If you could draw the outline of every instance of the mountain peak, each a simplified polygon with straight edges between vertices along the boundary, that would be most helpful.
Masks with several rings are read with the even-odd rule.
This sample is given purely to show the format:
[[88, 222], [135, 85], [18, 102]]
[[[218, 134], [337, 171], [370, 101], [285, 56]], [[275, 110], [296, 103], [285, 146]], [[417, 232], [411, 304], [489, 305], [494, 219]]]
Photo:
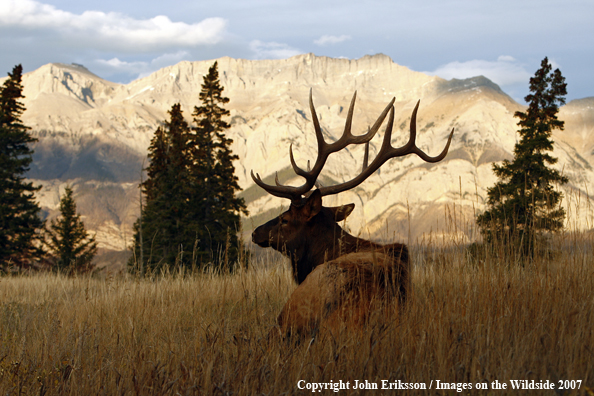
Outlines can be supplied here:
[[489, 79], [481, 75], [473, 77], [464, 79], [458, 79], [454, 78], [450, 80], [443, 84], [443, 88], [454, 92], [475, 89], [479, 87], [486, 87], [494, 90], [500, 93], [505, 94], [498, 85]]
[[100, 77], [96, 75], [89, 70], [84, 65], [75, 63], [68, 64], [62, 63], [52, 63], [49, 65], [52, 65], [61, 69], [79, 73], [87, 74], [88, 75], [95, 78], [100, 78]]
[[594, 97], [586, 97], [586, 98], [571, 100], [567, 105], [567, 107], [572, 109], [576, 108], [583, 109], [590, 109], [590, 110], [594, 109]]
[[[188, 120], [194, 106], [200, 105], [201, 85], [209, 67], [217, 60], [220, 80], [230, 101], [227, 107], [231, 114], [228, 135], [233, 141], [232, 151], [240, 158], [235, 164], [240, 186], [245, 189], [246, 202], [255, 225], [265, 220], [283, 204], [282, 200], [268, 196], [252, 183], [251, 169], [266, 178], [278, 173], [284, 183], [299, 183], [290, 166], [288, 148], [292, 143], [295, 161], [302, 166], [317, 156], [317, 145], [312, 129], [308, 97], [310, 88], [325, 139], [332, 142], [341, 137], [352, 92], [358, 91], [352, 126], [353, 134], [363, 134], [394, 96], [394, 148], [407, 142], [411, 113], [418, 99], [422, 102], [417, 118], [419, 148], [433, 156], [442, 150], [449, 132], [454, 128], [455, 134], [448, 156], [439, 164], [426, 164], [413, 155], [391, 160], [356, 190], [325, 198], [325, 205], [333, 206], [351, 202], [359, 202], [348, 223], [354, 232], [397, 234], [400, 241], [435, 229], [434, 219], [444, 212], [444, 206], [454, 201], [471, 215], [475, 205], [480, 211], [487, 186], [494, 184], [491, 162], [508, 158], [516, 141], [516, 121], [512, 114], [521, 107], [484, 76], [448, 81], [400, 66], [384, 54], [368, 55], [355, 60], [320, 56], [309, 53], [282, 60], [248, 60], [225, 57], [214, 60], [181, 62], [124, 85], [104, 81], [82, 65], [55, 63], [26, 74], [23, 80], [26, 110], [22, 120], [38, 138], [30, 175], [48, 188], [41, 191], [40, 202], [49, 212], [55, 213], [59, 201], [58, 186], [68, 183], [77, 185], [77, 201], [102, 247], [126, 248], [138, 210], [138, 185], [141, 169], [146, 167], [146, 151], [154, 132], [167, 117], [167, 112], [174, 103], [180, 103]], [[321, 175], [322, 182], [328, 184], [351, 179], [361, 166], [364, 148], [354, 145], [331, 156]], [[568, 139], [558, 159], [566, 174], [573, 172], [594, 180], [594, 172], [567, 158], [575, 140]], [[384, 127], [370, 143], [370, 156], [379, 151]], [[576, 149], [588, 160], [592, 147], [588, 139]], [[584, 129], [576, 123], [576, 130]]]

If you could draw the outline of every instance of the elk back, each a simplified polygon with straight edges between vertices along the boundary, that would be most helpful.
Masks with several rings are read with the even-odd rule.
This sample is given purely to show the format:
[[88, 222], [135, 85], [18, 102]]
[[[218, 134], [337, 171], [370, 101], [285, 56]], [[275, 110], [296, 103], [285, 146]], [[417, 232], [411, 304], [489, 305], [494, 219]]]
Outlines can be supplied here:
[[316, 267], [292, 294], [278, 317], [276, 330], [281, 336], [288, 335], [306, 336], [315, 334], [320, 330], [329, 331], [336, 335], [344, 328], [359, 327], [367, 322], [371, 312], [382, 307], [386, 308], [395, 297], [399, 297], [400, 301], [405, 301], [409, 278], [408, 262], [396, 259], [391, 255], [376, 251], [351, 253]]

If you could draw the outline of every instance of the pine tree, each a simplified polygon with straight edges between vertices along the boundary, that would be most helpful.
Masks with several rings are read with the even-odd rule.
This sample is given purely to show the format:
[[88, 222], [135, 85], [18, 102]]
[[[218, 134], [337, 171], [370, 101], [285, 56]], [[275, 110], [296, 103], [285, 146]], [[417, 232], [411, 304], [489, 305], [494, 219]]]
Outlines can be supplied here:
[[[157, 129], [149, 147], [149, 155], [150, 163], [147, 169], [147, 180], [140, 185], [146, 200], [141, 216], [135, 225], [134, 250], [135, 254], [130, 263], [131, 266], [137, 265], [136, 270], [147, 268], [157, 270], [164, 266], [177, 264], [189, 265], [195, 239], [191, 235], [192, 219], [188, 209], [190, 199], [189, 174], [190, 159], [188, 142], [190, 129], [183, 117], [180, 104], [175, 104], [169, 112], [170, 120]], [[142, 227], [142, 255], [140, 253], [140, 231]], [[147, 263], [137, 263], [141, 255]]]
[[543, 233], [562, 230], [565, 211], [559, 205], [562, 194], [554, 189], [554, 185], [560, 185], [568, 182], [567, 177], [561, 175], [559, 171], [547, 167], [556, 163], [557, 159], [546, 152], [553, 150], [552, 131], [556, 129], [563, 130], [564, 122], [557, 119], [559, 105], [565, 104], [566, 86], [565, 80], [559, 69], [553, 70], [545, 56], [540, 68], [530, 80], [530, 94], [525, 97], [528, 107], [527, 113], [517, 111], [514, 116], [518, 118], [520, 141], [515, 145], [513, 162], [506, 160], [501, 165], [493, 164], [493, 170], [499, 180], [494, 186], [488, 189], [488, 209], [476, 219], [487, 242], [499, 241], [519, 247], [522, 253], [529, 255], [534, 253], [535, 242]]
[[93, 267], [92, 261], [97, 252], [97, 244], [94, 236], [90, 237], [85, 228], [80, 216], [76, 211], [76, 205], [71, 187], [67, 185], [65, 192], [60, 201], [60, 219], [51, 221], [50, 230], [47, 231], [49, 240], [47, 244], [54, 257], [55, 263], [55, 269], [69, 274], [78, 273], [85, 273], [91, 270]]
[[146, 170], [148, 178], [142, 184], [143, 189], [148, 201], [154, 200], [158, 197], [163, 184], [166, 178], [168, 161], [167, 155], [169, 151], [168, 142], [168, 137], [162, 127], [158, 127], [148, 149], [149, 153], [148, 156], [150, 163]]
[[23, 125], [20, 117], [25, 109], [24, 105], [18, 100], [24, 97], [22, 93], [22, 65], [14, 66], [12, 73], [8, 73], [9, 77], [4, 83], [0, 90], [0, 265], [14, 265], [25, 266], [33, 259], [41, 257], [43, 253], [40, 247], [41, 237], [39, 232], [43, 226], [43, 222], [39, 216], [40, 209], [35, 200], [34, 194], [41, 187], [34, 187], [31, 182], [26, 182], [24, 177], [32, 160], [33, 151], [29, 145], [37, 141], [28, 132], [29, 128]]
[[224, 263], [231, 265], [237, 261], [239, 255], [240, 243], [237, 236], [240, 226], [240, 213], [248, 214], [243, 198], [235, 196], [241, 189], [238, 184], [233, 161], [239, 158], [231, 152], [232, 139], [226, 138], [225, 131], [231, 126], [222, 118], [229, 116], [230, 112], [221, 106], [229, 102], [228, 98], [223, 96], [224, 88], [220, 85], [217, 61], [209, 69], [208, 73], [203, 79], [202, 89], [200, 93], [201, 106], [195, 107], [193, 115], [196, 126], [193, 130], [193, 149], [192, 154], [193, 162], [192, 175], [195, 181], [195, 185], [201, 190], [196, 192], [201, 204], [196, 206], [202, 213], [195, 217], [202, 219], [203, 227], [208, 228], [208, 240], [201, 240], [200, 246], [202, 250], [211, 251], [216, 262], [220, 265]]
[[[231, 153], [232, 140], [227, 138], [223, 132], [230, 126], [222, 119], [230, 113], [220, 105], [230, 102], [228, 98], [222, 97], [216, 61], [205, 77], [200, 96], [203, 105], [194, 109], [193, 115], [196, 126], [191, 129], [185, 121], [179, 104], [173, 106], [170, 112], [170, 121], [156, 131], [149, 148], [150, 165], [147, 169], [147, 180], [140, 185], [146, 200], [141, 216], [135, 225], [134, 256], [130, 262], [131, 267], [141, 272], [145, 265], [154, 271], [166, 266], [176, 265], [187, 266], [200, 265], [210, 262], [231, 265], [238, 260], [240, 245], [237, 236], [241, 213], [247, 213], [243, 199], [237, 198], [234, 194], [240, 190], [233, 163], [238, 157]], [[141, 256], [147, 263], [137, 263]]]

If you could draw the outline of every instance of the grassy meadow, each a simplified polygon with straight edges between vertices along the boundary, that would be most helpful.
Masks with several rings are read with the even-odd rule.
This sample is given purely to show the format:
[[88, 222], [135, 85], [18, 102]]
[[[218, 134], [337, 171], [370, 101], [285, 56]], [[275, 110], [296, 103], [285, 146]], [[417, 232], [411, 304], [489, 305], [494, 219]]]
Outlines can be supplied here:
[[[203, 395], [311, 394], [306, 384], [348, 382], [350, 387], [341, 394], [395, 394], [403, 390], [381, 390], [382, 384], [425, 384], [428, 390], [407, 390], [405, 394], [526, 394], [528, 390], [513, 390], [511, 380], [552, 381], [556, 390], [535, 391], [531, 394], [594, 394], [594, 262], [592, 237], [585, 233], [566, 233], [553, 241], [553, 253], [524, 266], [487, 254], [471, 257], [466, 246], [452, 242], [444, 246], [412, 246], [412, 297], [405, 308], [389, 307], [393, 315], [374, 315], [366, 327], [294, 342], [267, 337], [282, 307], [295, 287], [286, 262], [272, 257], [260, 259], [249, 268], [233, 274], [175, 273], [148, 279], [120, 276], [72, 278], [44, 273], [0, 278], [0, 395]], [[453, 388], [471, 384], [473, 389], [436, 389], [438, 380]], [[378, 390], [354, 389], [357, 380], [359, 384], [378, 385]], [[507, 389], [491, 389], [494, 380], [507, 385]], [[488, 384], [489, 390], [476, 390], [476, 383]], [[558, 390], [560, 384], [577, 387], [581, 389]], [[324, 389], [323, 394], [334, 393], [332, 389]]]

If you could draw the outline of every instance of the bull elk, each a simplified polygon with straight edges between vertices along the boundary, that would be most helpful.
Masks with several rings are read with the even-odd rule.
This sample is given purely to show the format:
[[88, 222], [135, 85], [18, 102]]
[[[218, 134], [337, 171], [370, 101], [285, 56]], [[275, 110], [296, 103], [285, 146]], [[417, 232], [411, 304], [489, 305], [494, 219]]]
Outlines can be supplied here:
[[[367, 318], [371, 305], [398, 296], [401, 302], [406, 302], [409, 287], [410, 265], [407, 245], [397, 243], [382, 245], [350, 235], [337, 224], [344, 220], [354, 209], [354, 203], [337, 207], [323, 207], [321, 197], [353, 189], [360, 184], [390, 159], [414, 153], [427, 162], [435, 163], [442, 160], [447, 154], [454, 130], [450, 134], [445, 148], [438, 156], [430, 157], [416, 146], [416, 119], [419, 101], [413, 110], [410, 125], [410, 138], [407, 144], [399, 148], [391, 147], [391, 137], [394, 120], [394, 97], [365, 135], [353, 136], [351, 130], [356, 91], [351, 101], [343, 134], [336, 142], [328, 143], [324, 140], [310, 90], [309, 103], [318, 145], [318, 156], [312, 169], [304, 170], [297, 165], [290, 145], [290, 161], [295, 173], [305, 179], [305, 183], [298, 187], [282, 185], [276, 176], [274, 185], [265, 184], [258, 174], [250, 173], [254, 182], [272, 195], [289, 199], [291, 203], [289, 209], [276, 218], [255, 229], [252, 235], [253, 242], [262, 247], [272, 247], [290, 258], [294, 278], [298, 285], [278, 317], [278, 325], [283, 333], [294, 332], [302, 335], [316, 331], [322, 326], [334, 331], [340, 329], [344, 322], [363, 323]], [[330, 154], [340, 151], [352, 144], [366, 144], [362, 172], [347, 182], [330, 186], [322, 186], [316, 181]], [[375, 159], [368, 164], [369, 143], [389, 115], [382, 146]]]

